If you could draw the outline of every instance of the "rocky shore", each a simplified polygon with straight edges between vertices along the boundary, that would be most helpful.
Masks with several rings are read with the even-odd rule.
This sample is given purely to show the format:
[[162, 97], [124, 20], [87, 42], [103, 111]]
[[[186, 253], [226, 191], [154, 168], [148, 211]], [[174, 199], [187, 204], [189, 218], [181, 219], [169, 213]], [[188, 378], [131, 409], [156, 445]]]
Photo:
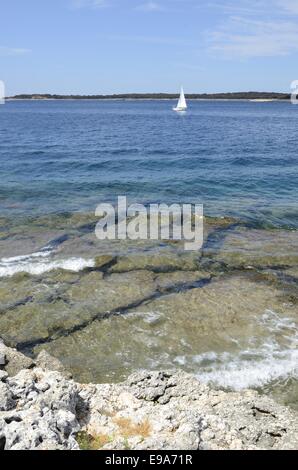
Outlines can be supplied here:
[[122, 384], [77, 384], [59, 361], [43, 350], [34, 361], [0, 342], [0, 450], [82, 450], [123, 449], [176, 450], [275, 449], [298, 449], [298, 414], [293, 411], [254, 391], [230, 392], [215, 390], [201, 383], [192, 375], [182, 372], [139, 372], [132, 375]]

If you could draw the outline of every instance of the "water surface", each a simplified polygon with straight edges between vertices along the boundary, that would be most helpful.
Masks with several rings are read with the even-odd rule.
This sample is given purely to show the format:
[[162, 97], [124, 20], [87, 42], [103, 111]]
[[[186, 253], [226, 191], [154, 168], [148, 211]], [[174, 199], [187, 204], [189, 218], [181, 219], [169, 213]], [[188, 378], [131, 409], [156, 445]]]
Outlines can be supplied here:
[[[171, 112], [171, 101], [19, 101], [0, 106], [0, 335], [7, 343], [32, 356], [45, 349], [64, 362], [78, 380], [89, 382], [120, 381], [136, 370], [182, 368], [197, 375], [199, 379], [217, 387], [231, 389], [255, 388], [297, 408], [298, 348], [298, 236], [298, 163], [297, 148], [298, 108], [287, 103], [216, 102], [212, 101], [190, 102], [189, 112], [180, 116]], [[206, 215], [203, 251], [186, 253], [182, 243], [145, 241], [125, 242], [99, 242], [94, 235], [96, 205], [104, 201], [115, 202], [117, 195], [126, 195], [131, 202], [180, 202], [203, 203]]]

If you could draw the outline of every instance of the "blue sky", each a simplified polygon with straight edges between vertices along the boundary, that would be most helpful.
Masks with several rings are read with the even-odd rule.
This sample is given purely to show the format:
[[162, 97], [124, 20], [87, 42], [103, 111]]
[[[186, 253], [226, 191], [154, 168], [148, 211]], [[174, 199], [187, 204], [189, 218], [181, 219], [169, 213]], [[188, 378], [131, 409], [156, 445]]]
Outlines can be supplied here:
[[263, 91], [289, 91], [291, 81], [298, 79], [298, 0], [153, 0], [1, 0], [0, 57], [0, 80], [5, 81], [7, 95], [24, 92], [75, 93], [169, 92], [176, 92], [182, 82], [187, 92], [212, 92], [258, 90]]

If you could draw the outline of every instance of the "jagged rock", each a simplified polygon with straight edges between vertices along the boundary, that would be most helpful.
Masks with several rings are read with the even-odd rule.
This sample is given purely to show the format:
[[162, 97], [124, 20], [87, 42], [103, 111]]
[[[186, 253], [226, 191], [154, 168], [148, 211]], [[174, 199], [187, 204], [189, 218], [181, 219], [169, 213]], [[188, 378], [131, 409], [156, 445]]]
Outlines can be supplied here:
[[57, 371], [59, 372], [65, 377], [70, 379], [72, 377], [71, 373], [68, 372], [60, 361], [49, 354], [44, 350], [38, 354], [38, 355], [34, 362], [36, 366], [45, 370]]
[[6, 364], [6, 358], [5, 354], [1, 353], [0, 354], [0, 367], [4, 367]]
[[[33, 450], [56, 449], [75, 450], [81, 448], [124, 450], [128, 449], [169, 450], [284, 449], [298, 449], [298, 416], [296, 412], [278, 404], [266, 396], [260, 396], [256, 391], [228, 392], [214, 390], [198, 381], [194, 376], [183, 372], [138, 372], [129, 377], [126, 382], [118, 384], [81, 385], [66, 377], [60, 363], [46, 354], [41, 354], [36, 362], [41, 366], [22, 370], [14, 377], [3, 376], [0, 386], [0, 450]], [[46, 366], [60, 368], [62, 371], [48, 371]], [[20, 357], [8, 351], [16, 360], [19, 365]]]
[[198, 382], [193, 376], [182, 372], [173, 373], [155, 372], [140, 372], [132, 375], [124, 384], [111, 385], [84, 386], [80, 392], [81, 399], [88, 403], [88, 417], [84, 422], [84, 429], [91, 435], [105, 436], [109, 438], [108, 444], [103, 445], [102, 449], [134, 449], [165, 450], [182, 449], [193, 450], [197, 449], [208, 450], [235, 449], [295, 449], [298, 445], [298, 422], [296, 413], [253, 391], [249, 391], [230, 393], [212, 390], [207, 386]]
[[30, 358], [17, 351], [16, 349], [9, 348], [0, 340], [0, 355], [5, 356], [5, 362], [4, 369], [8, 374], [8, 375], [12, 376], [16, 375], [19, 371], [33, 367], [34, 361]]
[[0, 370], [0, 381], [5, 381], [8, 376], [7, 372], [6, 372], [2, 370]]
[[76, 384], [70, 380], [64, 379], [59, 372], [51, 372], [36, 368], [32, 370], [23, 370], [16, 376], [7, 380], [7, 386], [15, 399], [14, 407], [9, 411], [0, 414], [0, 440], [5, 441], [4, 450], [60, 449], [79, 449], [73, 434], [79, 430], [75, 409], [78, 395]]
[[14, 407], [14, 402], [12, 393], [9, 387], [6, 383], [0, 382], [0, 411], [7, 411]]

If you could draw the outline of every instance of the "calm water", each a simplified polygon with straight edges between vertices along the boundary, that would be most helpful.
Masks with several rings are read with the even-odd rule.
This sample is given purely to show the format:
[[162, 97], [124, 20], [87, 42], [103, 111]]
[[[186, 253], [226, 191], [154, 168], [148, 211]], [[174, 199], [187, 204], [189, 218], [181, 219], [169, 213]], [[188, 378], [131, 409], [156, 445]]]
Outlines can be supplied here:
[[171, 112], [172, 101], [105, 102], [101, 101], [49, 101], [25, 102], [19, 101], [0, 106], [0, 212], [5, 215], [27, 215], [57, 212], [93, 210], [97, 204], [105, 200], [113, 201], [117, 195], [126, 194], [132, 202], [196, 202], [205, 204], [205, 212], [211, 215], [234, 215], [258, 223], [282, 227], [298, 227], [298, 158], [297, 151], [298, 107], [285, 103], [215, 102], [190, 102], [189, 112], [183, 116]]
[[[285, 103], [219, 102], [191, 102], [188, 114], [178, 115], [171, 111], [172, 101], [141, 101], [133, 102], [73, 101], [23, 102], [19, 101], [0, 106], [0, 335], [8, 344], [34, 356], [44, 349], [61, 360], [78, 380], [89, 382], [120, 381], [139, 368], [166, 370], [179, 367], [195, 374], [203, 381], [228, 389], [256, 388], [273, 395], [279, 400], [297, 407], [298, 364], [298, 236], [298, 160], [297, 151], [298, 107]], [[132, 202], [182, 202], [203, 203], [207, 214], [221, 217], [204, 220], [205, 243], [201, 252], [185, 253], [182, 244], [139, 241], [97, 241], [94, 231], [96, 220], [93, 209], [102, 201], [114, 201], [118, 195], [127, 195]], [[240, 223], [224, 217], [230, 215], [240, 218]]]

